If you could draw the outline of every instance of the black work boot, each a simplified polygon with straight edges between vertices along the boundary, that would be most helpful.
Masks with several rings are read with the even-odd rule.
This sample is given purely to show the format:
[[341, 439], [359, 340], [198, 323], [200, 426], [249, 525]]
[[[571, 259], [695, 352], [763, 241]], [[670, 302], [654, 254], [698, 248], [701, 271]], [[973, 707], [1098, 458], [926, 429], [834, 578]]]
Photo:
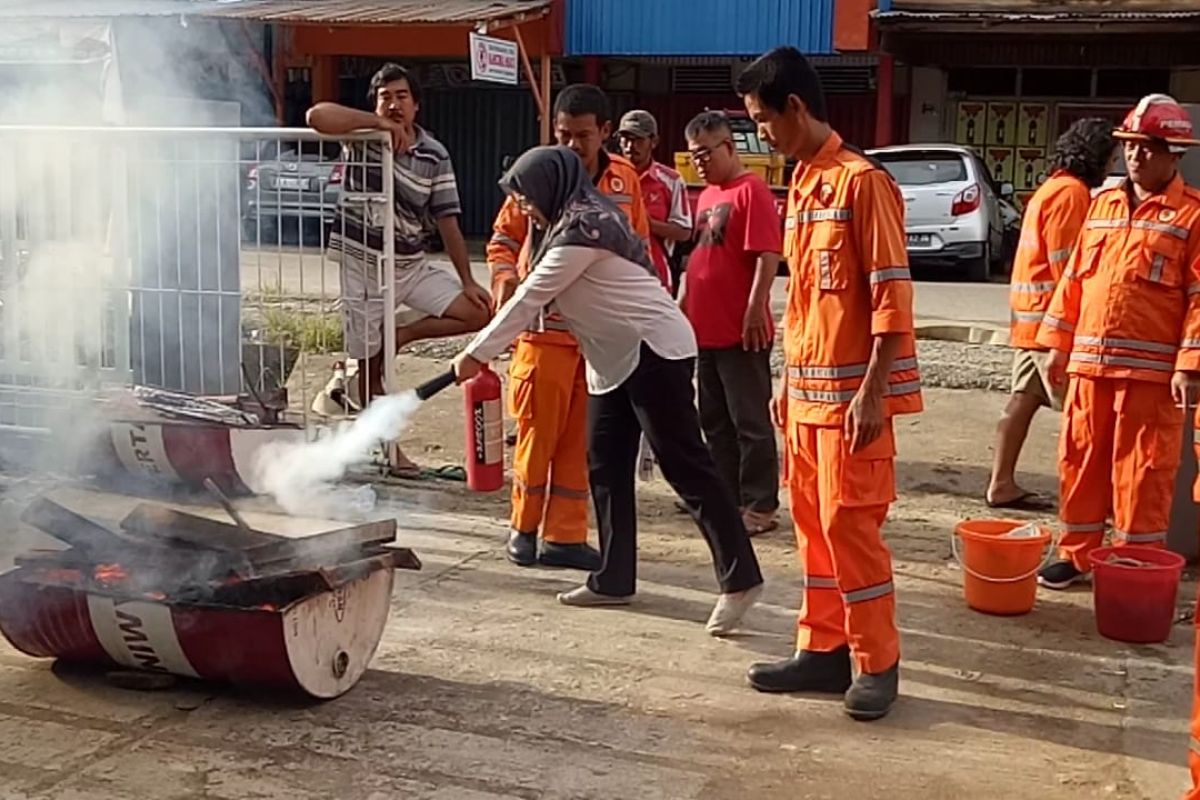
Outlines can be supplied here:
[[562, 544], [543, 541], [540, 557], [540, 561], [543, 566], [577, 569], [592, 572], [597, 571], [601, 568], [602, 559], [599, 551], [585, 543], [571, 544]]
[[852, 718], [859, 721], [870, 721], [877, 720], [887, 715], [898, 696], [899, 672], [899, 662], [891, 668], [879, 674], [860, 673], [855, 679], [852, 685], [845, 695], [844, 703], [847, 714]]
[[506, 553], [509, 560], [516, 565], [525, 567], [534, 565], [537, 561], [537, 533], [524, 533], [514, 530], [510, 534], [506, 549]]
[[779, 693], [790, 692], [804, 692], [842, 694], [851, 686], [852, 678], [850, 651], [848, 645], [837, 650], [828, 652], [799, 651], [791, 658], [782, 661], [758, 663], [751, 666], [747, 674], [750, 685], [759, 691]]

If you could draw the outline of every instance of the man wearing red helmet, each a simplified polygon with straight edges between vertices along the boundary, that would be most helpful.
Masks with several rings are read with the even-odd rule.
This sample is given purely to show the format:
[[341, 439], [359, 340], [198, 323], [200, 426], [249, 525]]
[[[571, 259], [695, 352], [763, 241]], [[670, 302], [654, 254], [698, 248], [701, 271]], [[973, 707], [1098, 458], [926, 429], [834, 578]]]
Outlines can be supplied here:
[[1113, 136], [1122, 141], [1129, 175], [1122, 185], [1101, 193], [1091, 203], [1080, 236], [1040, 327], [1037, 342], [1051, 350], [1046, 370], [1053, 385], [1067, 384], [1060, 449], [1060, 518], [1063, 530], [1058, 559], [1040, 571], [1040, 584], [1061, 590], [1086, 578], [1091, 569], [1089, 554], [1103, 542], [1107, 519], [1111, 513], [1115, 543], [1164, 547], [1180, 450], [1184, 407], [1194, 406], [1200, 379], [1200, 192], [1185, 185], [1177, 170], [1182, 152], [1196, 144], [1188, 114], [1173, 98], [1157, 94], [1144, 97]]

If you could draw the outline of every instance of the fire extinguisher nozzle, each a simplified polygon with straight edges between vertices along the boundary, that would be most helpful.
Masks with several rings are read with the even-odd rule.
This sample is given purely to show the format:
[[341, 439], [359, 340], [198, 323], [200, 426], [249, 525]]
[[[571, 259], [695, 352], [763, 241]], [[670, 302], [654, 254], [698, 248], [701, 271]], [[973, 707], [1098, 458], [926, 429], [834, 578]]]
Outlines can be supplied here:
[[415, 394], [421, 401], [425, 401], [455, 383], [456, 377], [454, 370], [452, 369], [416, 387]]

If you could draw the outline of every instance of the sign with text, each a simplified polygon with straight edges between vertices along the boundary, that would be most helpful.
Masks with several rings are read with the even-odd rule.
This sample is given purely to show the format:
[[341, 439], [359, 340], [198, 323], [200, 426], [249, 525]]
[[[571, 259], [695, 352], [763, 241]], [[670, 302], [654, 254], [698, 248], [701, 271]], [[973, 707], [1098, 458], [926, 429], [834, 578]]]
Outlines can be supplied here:
[[472, 79], [514, 85], [518, 84], [519, 72], [519, 54], [517, 44], [507, 40], [470, 33], [471, 75]]

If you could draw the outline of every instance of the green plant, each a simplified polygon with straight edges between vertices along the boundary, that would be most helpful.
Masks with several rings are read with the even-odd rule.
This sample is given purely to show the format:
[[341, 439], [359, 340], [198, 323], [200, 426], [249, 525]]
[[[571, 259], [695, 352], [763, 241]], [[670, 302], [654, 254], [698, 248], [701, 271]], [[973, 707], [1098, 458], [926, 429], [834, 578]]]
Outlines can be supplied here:
[[270, 306], [262, 309], [262, 335], [265, 342], [295, 347], [302, 352], [320, 354], [338, 352], [344, 350], [344, 337], [341, 317], [335, 313], [319, 311], [308, 311], [286, 306]]

